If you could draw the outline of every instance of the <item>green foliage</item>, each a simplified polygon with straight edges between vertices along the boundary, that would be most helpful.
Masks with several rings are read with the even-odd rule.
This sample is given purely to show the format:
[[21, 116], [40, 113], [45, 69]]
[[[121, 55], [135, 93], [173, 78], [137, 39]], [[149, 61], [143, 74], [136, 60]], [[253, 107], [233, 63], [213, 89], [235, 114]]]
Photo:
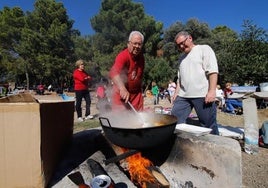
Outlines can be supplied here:
[[202, 23], [196, 19], [192, 18], [194, 19], [190, 19], [186, 22], [185, 29], [187, 31], [191, 34], [194, 40], [196, 40], [197, 43], [199, 39], [200, 40], [206, 38], [210, 38], [211, 34], [211, 31], [207, 23]]
[[15, 79], [14, 74], [14, 72], [17, 72], [17, 64], [15, 63], [17, 56], [16, 50], [15, 49], [20, 40], [21, 36], [20, 35], [20, 30], [24, 27], [25, 23], [24, 18], [24, 14], [22, 10], [20, 8], [16, 7], [12, 9], [8, 8], [9, 7], [4, 7], [4, 8], [0, 13], [0, 67], [0, 72], [1, 80], [4, 79], [3, 81]]
[[[133, 30], [140, 30], [145, 35], [144, 50], [146, 62], [144, 80], [145, 85], [150, 85], [151, 81], [156, 81], [160, 87], [166, 87], [168, 80], [173, 78], [177, 75], [178, 65], [177, 61], [180, 54], [174, 42], [175, 35], [181, 30], [185, 30], [191, 33], [196, 44], [209, 44], [215, 51], [219, 66], [219, 84], [223, 85], [227, 81], [235, 82], [241, 85], [252, 80], [255, 84], [268, 81], [268, 54], [267, 31], [248, 20], [244, 20], [243, 29], [240, 35], [225, 26], [219, 26], [211, 30], [207, 23], [203, 23], [194, 18], [184, 23], [177, 21], [163, 32], [163, 23], [155, 21], [153, 17], [145, 14], [143, 5], [129, 0], [103, 0], [98, 14], [90, 19], [91, 24], [96, 33], [91, 36], [80, 36], [79, 31], [73, 29], [73, 20], [69, 19], [63, 4], [52, 0], [36, 0], [34, 11], [24, 13], [19, 7], [12, 8], [5, 7], [0, 12], [0, 81], [14, 81], [18, 83], [37, 84], [41, 82], [48, 84], [54, 83], [61, 86], [66, 81], [70, 86], [72, 82], [72, 74], [74, 67], [74, 62], [78, 59], [84, 59], [87, 64], [86, 69], [97, 83], [103, 76], [107, 77], [110, 69], [118, 52], [126, 47], [129, 33]], [[163, 50], [163, 57], [157, 57], [157, 50]]]
[[244, 27], [244, 31], [243, 29], [240, 36], [241, 38], [241, 40], [250, 41], [266, 41], [267, 43], [267, 35], [266, 31], [262, 28], [258, 27], [255, 23], [254, 25], [253, 22], [249, 20], [244, 20], [243, 27]]
[[[25, 79], [31, 78], [31, 84], [36, 84], [40, 82], [48, 82], [46, 84], [63, 82], [63, 81], [71, 70], [70, 64], [74, 60], [73, 53], [73, 42], [71, 39], [72, 33], [72, 21], [69, 20], [65, 9], [61, 3], [57, 3], [53, 0], [37, 0], [35, 3], [35, 8], [33, 12], [28, 12], [25, 16], [20, 9], [16, 8], [12, 9], [5, 9], [1, 14], [0, 19], [5, 21], [1, 27], [8, 28], [5, 34], [1, 33], [1, 41], [6, 41], [3, 46], [1, 51], [5, 51], [7, 55], [5, 59], [15, 66], [10, 66], [7, 71], [15, 73], [17, 77], [21, 77], [23, 73], [26, 75]], [[11, 21], [9, 17], [13, 18], [10, 15], [14, 15], [13, 19], [15, 24], [9, 26]], [[30, 80], [27, 80], [27, 85], [29, 88]]]
[[185, 25], [178, 21], [165, 31], [163, 48], [164, 50], [164, 57], [169, 61], [171, 66], [175, 67], [176, 63], [176, 59], [178, 59], [179, 53], [173, 41], [175, 36], [179, 31], [184, 30], [189, 32], [193, 35], [196, 44], [209, 44], [214, 50], [218, 59], [219, 71], [219, 84], [222, 85], [226, 82], [234, 82], [243, 85], [247, 82], [252, 81], [257, 84], [268, 80], [267, 65], [268, 58], [267, 47], [267, 33], [261, 28], [259, 28], [250, 21], [244, 21], [244, 26], [245, 30], [242, 31], [239, 40], [238, 34], [225, 26], [219, 26], [212, 30], [208, 26], [206, 23], [200, 23], [194, 19], [190, 19]]
[[[266, 81], [268, 78], [267, 67], [268, 63], [267, 58], [267, 49], [268, 45], [267, 43], [263, 43], [259, 41], [251, 41], [249, 44], [249, 41], [238, 41], [234, 43], [233, 44], [229, 53], [232, 58], [231, 57], [230, 62], [225, 62], [225, 67], [228, 67], [228, 71], [226, 71], [226, 78], [231, 78], [231, 82], [233, 80], [239, 84], [243, 84], [247, 82], [252, 81], [256, 84]], [[235, 72], [236, 74], [233, 73]]]
[[155, 56], [156, 53], [157, 45], [161, 38], [161, 32], [163, 24], [155, 21], [152, 17], [145, 15], [143, 5], [138, 3], [134, 3], [130, 0], [103, 0], [101, 8], [99, 13], [91, 19], [91, 23], [92, 27], [96, 32], [96, 37], [94, 41], [94, 46], [100, 53], [105, 54], [115, 53], [114, 46], [122, 46], [122, 44], [126, 45], [128, 38], [129, 33], [134, 30], [138, 30], [144, 34], [145, 38], [145, 52]]
[[232, 32], [228, 29], [226, 29], [225, 36], [223, 30], [218, 32], [214, 31], [217, 35], [220, 34], [221, 38], [219, 43], [217, 49], [216, 53], [219, 61], [220, 75], [221, 80], [223, 83], [228, 81], [237, 83], [240, 85], [253, 81], [255, 85], [268, 80], [268, 75], [267, 71], [268, 63], [268, 56], [267, 54], [268, 50], [267, 41], [265, 41], [266, 33], [262, 28], [258, 28], [256, 25], [252, 25], [251, 21], [245, 21], [244, 30], [241, 32], [240, 39]]
[[[91, 19], [91, 23], [92, 27], [98, 35], [98, 40], [100, 40], [99, 45], [96, 45], [96, 48], [102, 53], [113, 53], [113, 46], [123, 42], [126, 42], [128, 33], [131, 31], [129, 27], [139, 19], [136, 13], [140, 8], [132, 4], [130, 0], [103, 0], [101, 8], [99, 13]], [[129, 22], [126, 21], [129, 20]]]
[[93, 57], [94, 57], [93, 44], [92, 45], [93, 36], [87, 36], [83, 37], [79, 36], [75, 36], [71, 38], [73, 39], [74, 45], [75, 59], [82, 59], [86, 61], [92, 61]]
[[175, 69], [175, 70], [170, 67], [168, 62], [163, 58], [158, 58], [146, 57], [146, 64], [145, 69], [144, 82], [145, 82], [147, 86], [151, 84], [152, 81], [154, 81], [160, 86], [166, 88], [169, 80], [174, 78], [177, 74], [177, 69]]

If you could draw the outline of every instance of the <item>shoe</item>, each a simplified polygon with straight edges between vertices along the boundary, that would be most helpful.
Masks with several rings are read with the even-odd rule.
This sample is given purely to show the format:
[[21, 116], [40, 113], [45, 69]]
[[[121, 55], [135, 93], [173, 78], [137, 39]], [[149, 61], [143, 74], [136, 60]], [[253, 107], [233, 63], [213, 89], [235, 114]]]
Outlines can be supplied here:
[[80, 117], [76, 120], [79, 122], [83, 122], [85, 120], [81, 117]]
[[228, 112], [230, 115], [235, 116], [236, 115], [235, 111], [232, 111]]
[[89, 115], [84, 119], [88, 120], [89, 119], [93, 119], [95, 117], [91, 115]]

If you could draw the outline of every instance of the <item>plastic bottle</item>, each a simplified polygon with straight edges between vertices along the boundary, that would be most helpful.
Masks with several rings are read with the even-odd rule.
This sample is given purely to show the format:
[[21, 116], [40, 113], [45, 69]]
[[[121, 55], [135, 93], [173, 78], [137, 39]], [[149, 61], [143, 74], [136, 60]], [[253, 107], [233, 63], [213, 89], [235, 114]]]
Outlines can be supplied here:
[[251, 154], [257, 154], [259, 150], [258, 141], [259, 137], [259, 133], [258, 126], [253, 124], [254, 123], [249, 123], [251, 124], [246, 124], [245, 129], [245, 136], [244, 149], [246, 153]]

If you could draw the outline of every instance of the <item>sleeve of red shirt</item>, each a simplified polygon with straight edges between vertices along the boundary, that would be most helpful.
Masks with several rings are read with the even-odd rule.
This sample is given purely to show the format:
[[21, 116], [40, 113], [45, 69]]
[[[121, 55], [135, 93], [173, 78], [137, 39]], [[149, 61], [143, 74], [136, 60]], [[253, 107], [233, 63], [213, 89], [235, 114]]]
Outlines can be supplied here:
[[78, 80], [82, 82], [86, 80], [84, 79], [88, 76], [89, 76], [89, 79], [86, 79], [88, 81], [92, 79], [89, 75], [86, 74], [88, 73], [84, 72], [80, 72], [79, 70], [75, 70], [73, 74], [73, 77]]
[[81, 74], [79, 74], [78, 70], [75, 70], [73, 74], [74, 79], [76, 79], [82, 82], [84, 79], [83, 75]]
[[128, 63], [128, 54], [125, 53], [129, 52], [125, 50], [123, 51], [122, 52], [118, 54], [112, 67], [109, 73], [110, 77], [112, 78], [117, 75], [119, 75], [124, 67], [125, 67], [126, 63]]

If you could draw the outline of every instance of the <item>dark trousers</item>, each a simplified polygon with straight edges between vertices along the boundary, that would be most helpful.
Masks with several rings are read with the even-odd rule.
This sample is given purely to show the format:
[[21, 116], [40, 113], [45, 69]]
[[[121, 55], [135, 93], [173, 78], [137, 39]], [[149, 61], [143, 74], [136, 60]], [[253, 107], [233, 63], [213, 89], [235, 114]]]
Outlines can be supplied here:
[[205, 98], [188, 98], [176, 97], [175, 101], [174, 99], [174, 104], [172, 109], [171, 114], [174, 115], [178, 118], [178, 124], [182, 123], [186, 123], [186, 120], [189, 116], [193, 108], [194, 108], [196, 112], [200, 122], [202, 126], [212, 129], [211, 134], [213, 134], [218, 135], [219, 133], [216, 118], [217, 112], [217, 108], [215, 102], [207, 104], [205, 104]]
[[90, 115], [90, 109], [91, 101], [90, 92], [87, 90], [78, 90], [80, 91], [75, 91], [76, 101], [76, 107], [77, 117], [82, 117], [82, 107], [81, 109], [82, 100], [84, 97], [86, 104], [86, 106], [85, 117], [89, 115]]
[[159, 95], [157, 94], [155, 95], [154, 96], [154, 105], [160, 104], [159, 103]]

